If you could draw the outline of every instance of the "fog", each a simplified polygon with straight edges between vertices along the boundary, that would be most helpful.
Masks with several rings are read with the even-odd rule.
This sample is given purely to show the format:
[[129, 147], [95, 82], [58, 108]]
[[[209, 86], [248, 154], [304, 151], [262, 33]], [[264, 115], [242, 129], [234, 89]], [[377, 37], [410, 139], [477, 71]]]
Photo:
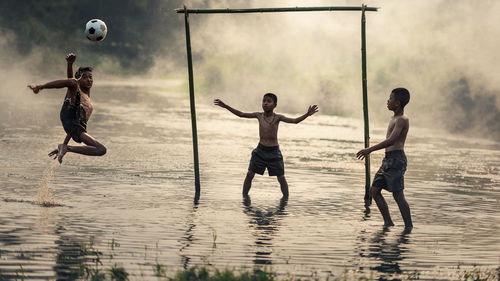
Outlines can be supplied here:
[[[500, 94], [496, 67], [500, 61], [497, 50], [500, 45], [498, 38], [500, 28], [495, 23], [495, 16], [500, 10], [500, 4], [496, 1], [471, 2], [467, 1], [370, 1], [369, 6], [381, 8], [378, 12], [367, 12], [367, 43], [369, 106], [371, 119], [376, 122], [385, 122], [389, 116], [385, 104], [391, 90], [396, 87], [405, 87], [410, 90], [411, 100], [406, 110], [413, 124], [444, 129], [456, 133], [492, 137], [498, 140], [500, 136]], [[195, 65], [195, 77], [202, 81], [202, 89], [211, 95], [221, 96], [239, 106], [248, 109], [255, 109], [263, 92], [275, 92], [279, 99], [279, 109], [294, 112], [303, 112], [308, 104], [318, 103], [322, 113], [362, 118], [361, 58], [360, 45], [360, 12], [311, 12], [302, 13], [192, 15], [192, 22], [197, 24], [192, 30], [194, 54], [201, 58], [199, 63]], [[230, 5], [255, 7], [304, 6], [302, 1], [253, 1], [251, 5]], [[307, 1], [308, 6], [337, 5], [361, 5], [362, 1]], [[210, 7], [227, 7], [225, 2]]]
[[[498, 1], [380, 1], [368, 1], [369, 6], [380, 7], [379, 12], [367, 12], [367, 50], [369, 109], [371, 122], [384, 124], [390, 116], [385, 104], [391, 90], [396, 87], [407, 87], [411, 94], [411, 99], [405, 111], [414, 125], [443, 129], [448, 132], [500, 140], [500, 95], [497, 71], [500, 27], [495, 22], [500, 6]], [[360, 12], [294, 12], [294, 13], [190, 15], [192, 43], [197, 101], [205, 104], [218, 97], [244, 111], [260, 111], [260, 99], [265, 92], [272, 92], [278, 95], [278, 111], [293, 115], [303, 113], [309, 104], [319, 104], [321, 114], [326, 114], [362, 118], [361, 57]], [[150, 15], [152, 20], [165, 17], [164, 22], [154, 24], [143, 18], [138, 22], [131, 15], [119, 25], [108, 24], [109, 33], [102, 45], [77, 39], [60, 49], [57, 41], [42, 41], [27, 48], [20, 48], [20, 38], [25, 35], [1, 21], [0, 54], [0, 74], [4, 80], [0, 86], [1, 119], [11, 116], [21, 97], [24, 103], [37, 102], [25, 87], [28, 82], [40, 83], [45, 79], [56, 79], [64, 77], [65, 69], [64, 57], [67, 51], [79, 51], [76, 65], [89, 64], [96, 66], [97, 78], [129, 79], [132, 74], [145, 79], [152, 78], [187, 77], [183, 16], [171, 10], [182, 5], [180, 1], [142, 1], [157, 4], [156, 12]], [[320, 6], [361, 6], [360, 1], [185, 1], [188, 8], [230, 8]], [[144, 25], [143, 36], [127, 38], [125, 30], [138, 23]], [[149, 47], [112, 49], [121, 44], [131, 46], [136, 42]], [[118, 8], [115, 13], [107, 12], [115, 23], [120, 16]], [[116, 29], [121, 30], [119, 38], [112, 36]], [[67, 33], [83, 37], [83, 31]], [[149, 16], [147, 9], [143, 17]]]

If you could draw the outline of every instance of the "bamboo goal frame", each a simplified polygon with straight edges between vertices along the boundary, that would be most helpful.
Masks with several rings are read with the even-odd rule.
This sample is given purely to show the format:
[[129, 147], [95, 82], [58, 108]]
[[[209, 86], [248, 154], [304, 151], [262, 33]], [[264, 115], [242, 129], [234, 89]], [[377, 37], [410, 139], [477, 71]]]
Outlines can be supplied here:
[[[378, 7], [370, 7], [364, 5], [360, 6], [342, 6], [303, 7], [267, 8], [235, 9], [189, 9], [186, 7], [174, 10], [178, 13], [183, 13], [185, 21], [186, 45], [187, 53], [189, 84], [190, 104], [192, 129], [193, 147], [195, 182], [195, 202], [200, 198], [200, 180], [199, 169], [198, 146], [195, 100], [194, 91], [194, 80], [189, 21], [189, 14], [210, 14], [233, 13], [263, 13], [286, 12], [302, 12], [325, 11], [361, 11], [361, 43], [362, 65], [362, 78], [364, 130], [364, 144], [365, 148], [369, 147], [369, 127], [368, 104], [367, 94], [366, 45], [366, 21], [365, 12], [369, 11], [378, 12]], [[366, 207], [371, 204], [371, 197], [369, 193], [370, 183], [370, 155], [365, 157], [365, 194], [364, 199]]]

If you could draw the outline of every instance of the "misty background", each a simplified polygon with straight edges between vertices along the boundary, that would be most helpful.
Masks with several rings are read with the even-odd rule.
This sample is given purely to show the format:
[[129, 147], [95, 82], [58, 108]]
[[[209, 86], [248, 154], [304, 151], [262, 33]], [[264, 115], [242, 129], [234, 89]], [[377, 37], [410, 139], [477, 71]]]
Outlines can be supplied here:
[[[185, 4], [190, 8], [240, 8], [318, 6], [360, 6], [363, 1], [182, 1], [178, 0], [120, 1], [26, 1], [4, 0], [0, 5], [0, 129], [33, 117], [33, 110], [43, 110], [39, 99], [25, 88], [28, 83], [40, 83], [65, 77], [65, 56], [69, 51], [78, 54], [75, 66], [88, 65], [95, 67], [95, 85], [104, 80], [157, 79], [184, 79], [187, 99], [187, 69], [183, 15], [173, 12]], [[500, 28], [496, 21], [500, 6], [498, 1], [437, 0], [433, 1], [365, 1], [369, 6], [381, 8], [378, 12], [367, 12], [367, 44], [368, 86], [370, 121], [384, 126], [391, 114], [385, 107], [390, 91], [397, 86], [410, 89], [411, 99], [406, 111], [413, 125], [441, 129], [458, 134], [500, 140], [500, 98], [498, 68], [500, 57], [498, 53]], [[278, 111], [297, 115], [305, 112], [309, 104], [319, 104], [321, 113], [362, 119], [361, 57], [360, 46], [360, 12], [303, 12], [293, 13], [190, 15], [197, 103], [210, 103], [215, 98], [223, 98], [228, 104], [245, 111], [259, 111], [262, 94], [273, 91], [278, 97]], [[88, 41], [83, 33], [86, 22], [94, 18], [102, 19], [109, 26], [106, 40], [97, 43]]]

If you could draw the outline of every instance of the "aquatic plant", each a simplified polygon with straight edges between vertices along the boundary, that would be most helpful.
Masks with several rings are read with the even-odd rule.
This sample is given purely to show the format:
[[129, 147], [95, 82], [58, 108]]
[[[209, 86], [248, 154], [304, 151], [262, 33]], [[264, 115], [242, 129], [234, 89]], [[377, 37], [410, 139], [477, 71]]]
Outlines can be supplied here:
[[[22, 281], [24, 281], [25, 277], [24, 270], [23, 266], [20, 263], [19, 267], [20, 267], [19, 273], [20, 271], [21, 275], [20, 277]], [[19, 276], [19, 274], [17, 271], [16, 274], [16, 281]]]
[[234, 270], [226, 269], [222, 271], [216, 269], [212, 272], [206, 267], [192, 267], [185, 270], [177, 272], [174, 278], [168, 278], [169, 281], [192, 281], [196, 280], [205, 281], [272, 281], [277, 280], [275, 272], [264, 271], [266, 270], [255, 269], [250, 272], [238, 272]]
[[491, 281], [496, 280], [496, 281], [500, 280], [500, 266], [493, 270], [482, 270], [479, 268], [475, 267], [470, 270], [466, 270], [462, 272], [461, 273], [460, 280], [467, 281]]
[[156, 277], [166, 277], [166, 266], [158, 263], [158, 261], [153, 267], [153, 271]]
[[115, 263], [115, 265], [111, 267], [108, 271], [108, 272], [110, 276], [111, 280], [122, 281], [126, 281], [130, 279], [128, 277], [129, 273], [122, 267], [118, 267]]
[[[396, 280], [440, 280], [444, 279], [466, 281], [500, 281], [500, 266], [495, 268], [463, 267], [459, 266], [443, 273], [435, 270], [425, 271], [416, 270], [382, 275], [378, 275], [376, 271], [370, 271], [369, 276], [357, 269], [345, 269], [338, 274], [331, 272], [325, 277], [314, 270], [309, 277], [297, 277], [292, 274], [278, 275], [272, 268], [266, 267], [219, 269], [215, 268], [208, 260], [202, 265], [192, 266], [186, 269], [179, 270], [172, 276], [167, 275], [167, 266], [159, 262], [159, 248], [157, 242], [155, 262], [152, 266], [152, 272], [158, 280], [173, 281], [280, 281], [304, 281], [308, 280], [349, 281]], [[112, 254], [105, 255], [95, 247], [94, 238], [90, 237], [89, 242], [81, 243], [78, 249], [58, 254], [58, 263], [64, 265], [77, 265], [77, 267], [64, 267], [66, 273], [59, 278], [71, 280], [112, 281], [144, 280], [145, 276], [143, 272], [138, 275], [132, 272], [128, 272], [124, 267], [112, 262], [115, 255], [114, 250], [121, 245], [113, 238], [108, 245]], [[21, 263], [15, 275], [8, 279], [23, 280], [30, 278], [24, 274], [26, 273]], [[215, 230], [212, 234], [214, 245], [216, 238]], [[0, 280], [4, 280], [2, 274], [0, 274]], [[148, 255], [144, 253], [144, 258], [147, 259]], [[148, 246], [145, 246], [145, 252], [147, 252]]]
[[217, 234], [215, 229], [212, 229], [212, 248], [216, 248], [216, 244]]

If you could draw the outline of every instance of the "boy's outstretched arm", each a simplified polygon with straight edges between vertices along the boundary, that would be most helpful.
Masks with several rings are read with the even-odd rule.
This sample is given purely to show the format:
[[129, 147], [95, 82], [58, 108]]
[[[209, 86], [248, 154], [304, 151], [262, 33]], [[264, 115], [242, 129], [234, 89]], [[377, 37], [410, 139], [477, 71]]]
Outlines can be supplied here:
[[46, 89], [59, 88], [63, 88], [65, 87], [75, 89], [77, 88], [77, 80], [73, 78], [69, 79], [52, 81], [42, 85], [28, 85], [28, 86], [35, 94], [39, 94], [40, 90]]
[[256, 113], [245, 113], [231, 107], [219, 99], [215, 99], [214, 102], [214, 104], [227, 109], [228, 110], [232, 113], [239, 117], [246, 118], [255, 118], [257, 117]]
[[388, 147], [394, 144], [400, 135], [407, 121], [401, 118], [397, 120], [394, 128], [392, 131], [390, 136], [385, 140], [377, 144], [365, 149], [360, 150], [356, 155], [357, 159], [363, 159], [372, 152], [381, 149]]
[[76, 55], [72, 53], [70, 53], [66, 56], [67, 66], [67, 78], [73, 78], [73, 69], [72, 67], [74, 62], [76, 58]]
[[305, 114], [299, 117], [295, 118], [291, 118], [281, 115], [280, 116], [280, 121], [282, 121], [286, 123], [292, 123], [296, 124], [299, 123], [315, 113], [318, 112], [318, 106], [316, 105], [311, 105]]

